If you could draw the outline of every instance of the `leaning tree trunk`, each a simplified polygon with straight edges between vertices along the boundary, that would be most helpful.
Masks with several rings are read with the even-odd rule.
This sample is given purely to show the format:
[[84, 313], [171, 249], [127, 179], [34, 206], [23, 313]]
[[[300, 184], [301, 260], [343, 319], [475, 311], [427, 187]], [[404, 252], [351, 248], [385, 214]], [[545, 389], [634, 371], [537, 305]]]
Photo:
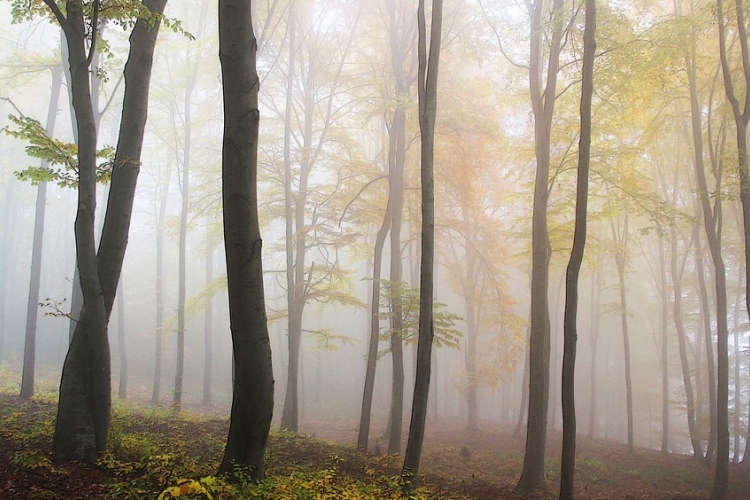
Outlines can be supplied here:
[[677, 260], [677, 236], [673, 222], [670, 226], [671, 253], [670, 260], [670, 268], [674, 294], [673, 305], [673, 315], [678, 344], [683, 380], [686, 396], [687, 408], [686, 415], [690, 439], [695, 457], [702, 457], [703, 453], [701, 444], [697, 432], [695, 412], [696, 406], [690, 367], [687, 352], [687, 337], [683, 320], [682, 299], [682, 282], [683, 270], [678, 271]]
[[574, 494], [576, 432], [575, 393], [575, 365], [577, 346], [577, 336], [578, 282], [585, 245], [592, 121], [591, 105], [594, 85], [593, 78], [593, 68], [596, 45], [596, 0], [585, 0], [585, 21], [580, 115], [581, 121], [580, 130], [574, 235], [570, 258], [566, 273], [566, 298], [564, 314], [564, 340], [561, 393], [562, 397], [563, 435], [561, 465], [560, 499], [573, 500]]
[[[111, 405], [110, 382], [110, 357], [107, 333], [107, 311], [98, 272], [94, 223], [96, 206], [96, 147], [97, 139], [96, 124], [91, 99], [89, 73], [91, 57], [95, 48], [95, 40], [87, 55], [86, 26], [83, 1], [68, 1], [64, 15], [53, 0], [44, 1], [52, 9], [66, 34], [71, 74], [71, 88], [78, 132], [78, 201], [75, 225], [76, 251], [80, 282], [84, 300], [83, 313], [75, 330], [63, 367], [54, 440], [54, 451], [58, 457], [94, 462], [98, 454], [106, 449]], [[95, 1], [93, 25], [97, 23], [99, 4]]]
[[[94, 236], [96, 127], [88, 89], [89, 83], [83, 36], [83, 14], [80, 2], [67, 2], [67, 20], [51, 0], [45, 0], [63, 26], [68, 40], [72, 88], [79, 143], [79, 190], [88, 194], [80, 198], [76, 227], [77, 260], [84, 300], [83, 314], [75, 330], [63, 369], [54, 442], [55, 453], [63, 457], [94, 461], [97, 453], [106, 449], [111, 403], [109, 346], [107, 336], [107, 322], [112, 309], [127, 242], [148, 106], [148, 93], [154, 49], [160, 23], [141, 19], [137, 21], [130, 38], [130, 52], [125, 68], [125, 90], [122, 115], [107, 207], [98, 254], [94, 250]], [[163, 11], [167, 0], [145, 0], [143, 4], [159, 17]]]
[[[20, 397], [26, 400], [34, 395], [34, 384], [37, 322], [39, 307], [39, 303], [44, 225], [46, 205], [47, 181], [42, 181], [38, 184], [33, 236], [31, 272], [27, 308], [25, 344]], [[50, 100], [47, 119], [46, 130], [48, 136], [53, 137], [58, 110], [60, 94], [62, 83], [62, 66], [56, 65], [51, 68], [52, 79]], [[45, 169], [49, 166], [47, 159], [42, 159], [40, 168]]]
[[401, 474], [405, 493], [411, 492], [417, 485], [426, 418], [430, 379], [432, 342], [434, 337], [433, 316], [434, 231], [435, 227], [434, 214], [434, 175], [433, 171], [434, 157], [435, 125], [437, 106], [437, 83], [441, 42], [442, 12], [443, 0], [432, 0], [429, 55], [427, 49], [427, 35], [425, 13], [425, 0], [419, 0], [417, 19], [418, 25], [418, 86], [419, 120], [421, 136], [421, 173], [422, 215], [420, 281], [420, 302], [416, 372], [410, 426], [406, 450]]
[[252, 3], [244, 0], [219, 0], [219, 30], [224, 112], [224, 136], [222, 152], [222, 178], [225, 250], [226, 254], [230, 320], [234, 360], [234, 383], [230, 425], [224, 457], [219, 469], [219, 473], [231, 473], [238, 469], [247, 470], [255, 480], [265, 477], [264, 458], [273, 410], [273, 375], [265, 306], [261, 252], [262, 244], [258, 216], [257, 179], [257, 161], [259, 126], [258, 94], [259, 81], [256, 69], [257, 44], [252, 27]]

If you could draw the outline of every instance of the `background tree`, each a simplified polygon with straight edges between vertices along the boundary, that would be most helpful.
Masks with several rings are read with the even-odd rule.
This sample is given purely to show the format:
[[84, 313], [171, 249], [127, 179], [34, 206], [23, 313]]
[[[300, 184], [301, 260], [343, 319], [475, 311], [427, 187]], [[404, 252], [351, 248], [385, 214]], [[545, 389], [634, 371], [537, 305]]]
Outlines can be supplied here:
[[226, 449], [219, 471], [223, 473], [233, 472], [237, 467], [248, 467], [253, 479], [261, 479], [265, 476], [264, 457], [273, 409], [273, 374], [265, 308], [257, 188], [257, 165], [259, 126], [258, 93], [259, 81], [256, 69], [257, 42], [253, 32], [252, 3], [239, 0], [219, 0], [220, 53], [225, 121], [222, 154], [222, 177], [224, 212], [224, 231], [234, 364], [234, 384], [232, 409]]
[[418, 484], [419, 467], [424, 435], [430, 379], [432, 345], [434, 334], [433, 313], [434, 281], [434, 237], [435, 233], [434, 210], [434, 158], [435, 124], [437, 109], [438, 74], [442, 32], [442, 0], [433, 0], [432, 5], [429, 44], [428, 52], [425, 5], [424, 0], [420, 0], [417, 13], [418, 33], [418, 57], [419, 65], [418, 76], [419, 118], [421, 137], [421, 157], [422, 226], [421, 237], [419, 333], [418, 339], [415, 384], [409, 433], [402, 471], [405, 491], [409, 491]]

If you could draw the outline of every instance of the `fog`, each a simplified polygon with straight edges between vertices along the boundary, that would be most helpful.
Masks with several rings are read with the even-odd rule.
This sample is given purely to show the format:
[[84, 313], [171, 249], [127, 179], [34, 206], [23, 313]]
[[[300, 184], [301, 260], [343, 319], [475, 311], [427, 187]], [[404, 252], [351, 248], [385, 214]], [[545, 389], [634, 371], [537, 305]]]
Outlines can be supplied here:
[[[405, 110], [404, 199], [400, 240], [402, 280], [414, 289], [419, 287], [419, 133], [413, 84], [395, 94], [387, 32], [392, 23], [378, 3], [334, 0], [298, 2], [294, 64], [290, 77], [288, 2], [258, 2], [261, 135], [259, 184], [266, 298], [275, 382], [274, 426], [280, 423], [288, 383], [287, 258], [304, 260], [296, 285], [303, 293], [299, 386], [299, 431], [316, 433], [322, 422], [336, 422], [356, 431], [362, 401], [370, 323], [374, 244], [386, 210], [389, 130], [394, 109]], [[664, 91], [685, 94], [657, 62], [671, 54], [649, 54], [647, 62], [616, 52], [604, 65], [596, 85], [617, 95], [614, 102], [600, 96], [595, 121], [588, 240], [580, 282], [576, 398], [579, 434], [627, 443], [627, 417], [621, 291], [616, 258], [624, 259], [636, 447], [662, 448], [666, 399], [669, 451], [692, 453], [675, 313], [684, 321], [688, 370], [694, 388], [697, 431], [705, 447], [710, 431], [709, 386], [704, 329], [707, 324], [716, 356], [715, 277], [700, 217], [684, 108], [662, 102]], [[446, 2], [439, 88], [436, 156], [436, 296], [459, 336], [435, 348], [428, 420], [467, 427], [470, 386], [477, 389], [477, 427], [525, 431], [524, 369], [530, 310], [531, 218], [534, 172], [534, 130], [528, 95], [528, 19], [515, 2], [502, 2], [484, 12], [476, 2]], [[184, 216], [184, 381], [181, 406], [228, 415], [232, 394], [232, 366], [221, 215], [222, 102], [215, 1], [168, 3], [167, 17], [182, 22], [175, 31], [162, 27], [156, 52], [141, 170], [118, 298], [109, 326], [114, 394], [119, 394], [122, 363], [127, 363], [127, 386], [119, 396], [145, 404], [154, 399], [157, 338], [163, 340], [158, 405], [173, 405], [180, 323], [181, 221]], [[0, 370], [15, 376], [22, 371], [37, 187], [13, 174], [40, 161], [26, 155], [24, 140], [0, 133]], [[583, 22], [570, 33], [553, 128], [549, 221], [551, 249], [549, 291], [551, 334], [549, 428], [561, 430], [560, 387], [563, 339], [564, 277], [572, 240], [579, 87], [576, 49]], [[36, 344], [36, 390], [56, 391], [68, 344], [75, 261], [75, 189], [48, 183]], [[728, 294], [730, 453], [736, 459], [744, 451], [748, 421], [748, 317], [745, 304], [744, 253], [734, 145], [713, 138], [728, 165], [719, 196], [725, 204], [720, 219]], [[59, 28], [44, 19], [11, 24], [10, 4], [0, 2], [0, 127], [17, 128], [7, 116], [21, 114], [45, 122], [51, 91], [51, 67], [61, 64]], [[123, 89], [121, 75], [128, 48], [127, 31], [113, 23], [102, 31], [109, 52], [101, 56], [99, 147], [116, 146]], [[383, 300], [371, 435], [380, 440], [388, 423], [392, 381], [388, 297]], [[623, 44], [641, 30], [639, 13], [613, 4], [606, 7], [601, 47]], [[405, 419], [409, 416], [415, 368], [416, 325], [405, 336]], [[54, 138], [73, 143], [70, 107], [64, 78]], [[285, 212], [284, 157], [286, 118], [292, 171], [290, 210]], [[703, 115], [719, 129], [718, 104], [709, 100]], [[386, 242], [380, 278], [387, 281], [393, 252]], [[414, 78], [414, 48], [407, 44], [403, 69]], [[103, 218], [108, 186], [99, 184], [97, 218]], [[668, 17], [656, 1], [643, 8], [657, 21]], [[293, 241], [287, 241], [288, 215], [298, 208], [303, 217], [292, 224]], [[664, 334], [666, 338], [667, 394], [662, 393]], [[675, 281], [681, 283], [681, 312], [675, 312]], [[714, 57], [700, 71], [714, 72], [719, 62]], [[290, 116], [286, 117], [287, 88], [292, 88]], [[619, 40], [612, 31], [631, 22]], [[163, 307], [163, 329], [157, 327], [160, 303]], [[623, 75], [642, 75], [642, 81], [627, 81]], [[158, 252], [163, 260], [162, 276], [157, 275]], [[475, 363], [474, 374], [466, 374], [469, 359]], [[286, 254], [301, 242], [303, 253]]]

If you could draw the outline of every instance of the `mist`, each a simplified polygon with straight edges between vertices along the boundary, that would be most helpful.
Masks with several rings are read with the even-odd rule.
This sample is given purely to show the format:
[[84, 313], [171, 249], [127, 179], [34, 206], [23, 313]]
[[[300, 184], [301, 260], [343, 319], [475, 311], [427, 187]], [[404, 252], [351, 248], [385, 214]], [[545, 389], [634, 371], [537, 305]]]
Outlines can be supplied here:
[[[363, 401], [373, 304], [378, 304], [379, 337], [369, 436], [364, 448], [372, 453], [403, 453], [415, 381], [420, 257], [420, 139], [417, 95], [416, 26], [409, 2], [305, 1], [292, 3], [268, 0], [255, 3], [260, 120], [258, 189], [266, 308], [275, 384], [273, 426], [355, 444]], [[678, 39], [671, 4], [653, 1], [631, 6], [601, 1], [596, 68], [587, 243], [580, 277], [575, 395], [579, 438], [629, 443], [626, 357], [632, 386], [632, 439], [634, 446], [686, 456], [715, 447], [713, 377], [718, 341], [716, 271], [703, 226], [682, 54], [667, 43]], [[434, 427], [503, 432], [518, 437], [526, 434], [532, 263], [532, 211], [536, 165], [534, 117], [529, 100], [528, 14], [515, 2], [450, 2], [444, 6], [435, 144], [435, 332], [426, 439]], [[127, 251], [109, 327], [113, 398], [228, 417], [232, 400], [233, 370], [222, 219], [221, 167], [223, 115], [216, 1], [169, 2], [155, 51], [147, 123]], [[750, 367], [742, 211], [734, 125], [717, 72], [721, 68], [712, 30], [696, 60], [709, 196], [725, 268], [730, 462], [741, 462], [747, 443]], [[560, 443], [562, 430], [561, 383], [566, 267], [573, 239], [583, 15], [571, 21], [569, 6], [550, 142], [547, 213], [549, 245], [549, 442]], [[26, 154], [27, 142], [7, 132], [0, 134], [0, 373], [9, 390], [20, 391], [24, 357], [38, 183], [17, 174], [40, 161]], [[35, 346], [35, 393], [56, 393], [71, 334], [76, 257], [76, 189], [51, 179], [47, 185]], [[62, 66], [60, 27], [43, 17], [11, 24], [11, 3], [1, 2], [0, 128], [19, 130], [9, 115], [31, 117], [44, 125], [52, 92], [52, 68]], [[123, 94], [122, 66], [127, 58], [129, 29], [111, 21], [100, 30], [105, 44], [94, 66], [99, 148], [116, 147]], [[403, 348], [403, 437], [389, 445], [395, 350]], [[63, 78], [53, 137], [63, 143], [75, 143], [67, 80]], [[100, 232], [109, 188], [106, 180], [97, 186], [96, 226]], [[390, 190], [400, 182], [401, 205], [386, 227]], [[383, 238], [381, 256], [375, 256], [379, 230]], [[374, 260], [380, 259], [379, 278], [373, 279]], [[372, 301], [375, 283], [382, 299]]]

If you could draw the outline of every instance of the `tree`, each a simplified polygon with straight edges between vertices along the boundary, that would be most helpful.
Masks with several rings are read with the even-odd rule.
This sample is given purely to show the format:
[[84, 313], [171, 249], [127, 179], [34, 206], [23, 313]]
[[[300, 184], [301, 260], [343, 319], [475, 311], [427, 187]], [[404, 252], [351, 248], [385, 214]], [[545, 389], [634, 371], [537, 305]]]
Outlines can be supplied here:
[[[25, 400], [34, 395], [35, 356], [36, 348], [36, 331], [39, 303], [44, 225], [46, 205], [47, 181], [42, 179], [38, 184], [34, 229], [34, 239], [32, 245], [32, 258], [29, 294], [27, 305], [26, 330], [22, 379], [20, 397]], [[56, 65], [51, 68], [52, 79], [51, 86], [51, 93], [46, 126], [46, 132], [49, 137], [53, 135], [57, 116], [60, 93], [62, 82], [62, 65]], [[40, 170], [46, 170], [50, 161], [46, 159], [41, 159]]]
[[[89, 6], [81, 1], [67, 2], [65, 13], [54, 0], [44, 0], [45, 4], [60, 24], [66, 35], [71, 74], [71, 89], [76, 120], [78, 144], [78, 208], [75, 227], [77, 261], [84, 301], [84, 309], [75, 330], [63, 368], [54, 441], [55, 452], [58, 456], [94, 462], [98, 453], [106, 449], [111, 404], [110, 385], [110, 357], [107, 336], [107, 324], [112, 308], [126, 246], [147, 112], [148, 86], [156, 37], [166, 0], [147, 0], [131, 34], [129, 55], [125, 70], [126, 87], [118, 142], [106, 215], [98, 253], [95, 248], [94, 221], [96, 182], [96, 126], [90, 91], [88, 71], [95, 51], [101, 3], [96, 0]], [[91, 8], [91, 47], [86, 51], [86, 11]]]
[[575, 226], [573, 245], [566, 273], [566, 295], [564, 319], [564, 345], [562, 375], [562, 391], [563, 435], [561, 467], [560, 499], [574, 499], [576, 428], [575, 397], [575, 386], [574, 382], [577, 334], [578, 281], [586, 240], [586, 225], [591, 139], [591, 104], [593, 92], [593, 67], [596, 48], [596, 0], [586, 0], [582, 83], [580, 113], [581, 120], [577, 180]]
[[526, 0], [530, 20], [530, 44], [529, 85], [534, 123], [534, 142], [536, 162], [532, 222], [531, 320], [529, 348], [529, 391], [526, 448], [522, 473], [517, 486], [517, 490], [529, 492], [538, 488], [544, 483], [544, 469], [549, 391], [549, 374], [550, 328], [548, 294], [550, 248], [547, 219], [547, 205], [549, 194], [550, 146], [552, 121], [556, 97], [556, 90], [563, 31], [562, 14], [563, 0], [554, 0], [549, 14], [552, 22], [552, 34], [547, 54], [546, 83], [542, 86], [541, 78], [543, 74], [543, 50], [542, 46], [544, 34], [542, 19], [548, 3], [544, 0]]
[[273, 410], [273, 375], [265, 306], [261, 252], [262, 243], [258, 216], [257, 169], [259, 126], [258, 92], [259, 82], [256, 67], [257, 43], [253, 32], [252, 15], [253, 2], [241, 0], [219, 0], [219, 32], [224, 114], [224, 136], [222, 150], [222, 185], [224, 237], [227, 268], [230, 320], [234, 361], [234, 382], [229, 434], [223, 459], [219, 469], [220, 474], [234, 472], [237, 467], [248, 467], [254, 480], [265, 477], [264, 456]]
[[409, 433], [402, 471], [405, 492], [410, 492], [418, 483], [418, 478], [427, 409], [431, 367], [431, 356], [434, 331], [433, 319], [434, 235], [434, 177], [433, 172], [434, 156], [435, 124], [437, 109], [437, 83], [442, 30], [442, 0], [433, 0], [432, 5], [429, 47], [428, 56], [425, 5], [425, 0], [420, 0], [417, 13], [418, 33], [418, 76], [419, 120], [421, 136], [421, 164], [422, 220], [421, 243], [420, 284], [420, 307], [416, 370], [414, 392]]
[[[719, 50], [726, 97], [730, 104], [734, 118], [736, 129], [736, 139], [743, 225], [743, 237], [745, 244], [745, 259], [746, 287], [750, 280], [750, 206], [750, 174], [748, 167], [747, 131], [750, 120], [750, 94], [747, 90], [750, 86], [750, 57], [743, 1], [735, 0], [735, 14], [742, 64], [741, 79], [744, 83], [745, 89], [744, 103], [740, 103], [734, 89], [733, 71], [729, 63], [729, 50], [727, 46], [727, 21], [724, 15], [724, 0], [717, 0], [717, 15], [719, 23]], [[728, 408], [728, 336], [719, 334], [717, 346], [717, 451], [714, 485], [712, 492], [712, 499], [721, 500], [726, 497], [728, 477], [729, 443]], [[746, 294], [746, 303], [750, 309], [750, 294]], [[750, 447], [746, 440], [745, 458]]]

